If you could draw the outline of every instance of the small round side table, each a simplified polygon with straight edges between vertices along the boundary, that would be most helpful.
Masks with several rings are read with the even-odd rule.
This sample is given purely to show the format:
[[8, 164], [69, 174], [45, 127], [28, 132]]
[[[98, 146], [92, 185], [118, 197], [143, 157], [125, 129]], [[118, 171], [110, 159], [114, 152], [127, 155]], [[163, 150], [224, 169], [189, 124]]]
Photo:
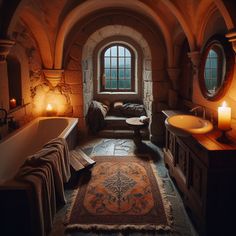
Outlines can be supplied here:
[[136, 146], [139, 147], [142, 143], [142, 139], [141, 135], [140, 130], [148, 125], [148, 124], [140, 122], [139, 117], [134, 117], [126, 119], [126, 122], [129, 126], [134, 132], [133, 140]]

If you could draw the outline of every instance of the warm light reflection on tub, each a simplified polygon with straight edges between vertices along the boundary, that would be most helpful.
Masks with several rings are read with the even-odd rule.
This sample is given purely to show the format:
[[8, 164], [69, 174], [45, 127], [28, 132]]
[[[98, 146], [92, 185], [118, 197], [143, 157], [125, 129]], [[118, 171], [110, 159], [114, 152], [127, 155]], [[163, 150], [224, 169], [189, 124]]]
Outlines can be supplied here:
[[44, 117], [39, 117], [17, 131], [5, 139], [0, 142], [0, 185], [6, 181], [12, 178], [16, 173], [18, 169], [24, 162], [28, 155], [32, 155], [33, 154], [42, 148], [44, 144], [57, 137], [67, 138], [70, 133], [77, 124], [78, 120], [77, 118], [57, 117], [50, 117], [52, 118]]

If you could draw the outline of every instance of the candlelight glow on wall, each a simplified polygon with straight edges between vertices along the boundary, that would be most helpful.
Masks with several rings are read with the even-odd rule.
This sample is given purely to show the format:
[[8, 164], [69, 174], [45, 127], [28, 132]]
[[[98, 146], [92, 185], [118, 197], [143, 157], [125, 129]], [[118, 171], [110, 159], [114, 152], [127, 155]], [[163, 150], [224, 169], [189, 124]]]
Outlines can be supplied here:
[[226, 102], [224, 101], [221, 107], [218, 107], [218, 128], [222, 130], [230, 130], [231, 128], [231, 108], [227, 106]]
[[46, 107], [46, 115], [49, 116], [56, 116], [57, 112], [56, 108], [50, 103], [48, 103]]
[[[71, 107], [70, 100], [63, 94], [58, 90], [57, 89], [51, 90], [46, 86], [42, 85], [37, 88], [35, 92], [35, 97], [34, 95], [33, 100], [34, 114], [37, 115], [41, 115], [39, 116], [46, 114], [50, 106], [51, 106], [54, 111], [57, 115], [64, 115], [67, 110]], [[48, 108], [48, 104], [50, 104], [49, 106]]]

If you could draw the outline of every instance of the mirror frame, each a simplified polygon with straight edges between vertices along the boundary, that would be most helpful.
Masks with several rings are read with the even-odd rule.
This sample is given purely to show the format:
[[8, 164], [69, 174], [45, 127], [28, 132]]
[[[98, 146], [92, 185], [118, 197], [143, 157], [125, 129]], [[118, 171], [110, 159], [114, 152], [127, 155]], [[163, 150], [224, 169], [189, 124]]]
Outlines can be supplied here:
[[[207, 100], [216, 101], [222, 98], [226, 93], [231, 83], [233, 77], [234, 67], [234, 51], [233, 51], [231, 43], [222, 35], [216, 34], [209, 38], [209, 39], [204, 46], [202, 51], [201, 54], [201, 58], [199, 76], [199, 83], [202, 94]], [[204, 72], [205, 72], [205, 67], [206, 61], [209, 51], [212, 47], [215, 44], [219, 44], [223, 51], [225, 56], [225, 74], [222, 80], [223, 80], [221, 85], [219, 87], [214, 95], [210, 94], [206, 88]]]

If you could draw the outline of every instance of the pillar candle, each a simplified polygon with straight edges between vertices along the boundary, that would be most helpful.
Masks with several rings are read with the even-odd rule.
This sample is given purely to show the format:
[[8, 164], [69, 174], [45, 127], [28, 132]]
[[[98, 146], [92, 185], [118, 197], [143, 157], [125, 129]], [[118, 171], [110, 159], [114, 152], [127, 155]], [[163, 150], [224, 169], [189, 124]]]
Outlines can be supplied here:
[[12, 98], [11, 100], [10, 98], [10, 107], [11, 109], [16, 107], [16, 99]]
[[46, 110], [48, 111], [52, 111], [53, 109], [52, 105], [50, 103], [48, 104], [47, 105]]
[[222, 130], [229, 130], [231, 127], [231, 108], [226, 106], [228, 105], [224, 101], [221, 107], [218, 107], [218, 128]]
[[46, 108], [46, 112], [47, 116], [53, 116], [54, 115], [54, 111], [53, 106], [49, 103], [48, 103]]

